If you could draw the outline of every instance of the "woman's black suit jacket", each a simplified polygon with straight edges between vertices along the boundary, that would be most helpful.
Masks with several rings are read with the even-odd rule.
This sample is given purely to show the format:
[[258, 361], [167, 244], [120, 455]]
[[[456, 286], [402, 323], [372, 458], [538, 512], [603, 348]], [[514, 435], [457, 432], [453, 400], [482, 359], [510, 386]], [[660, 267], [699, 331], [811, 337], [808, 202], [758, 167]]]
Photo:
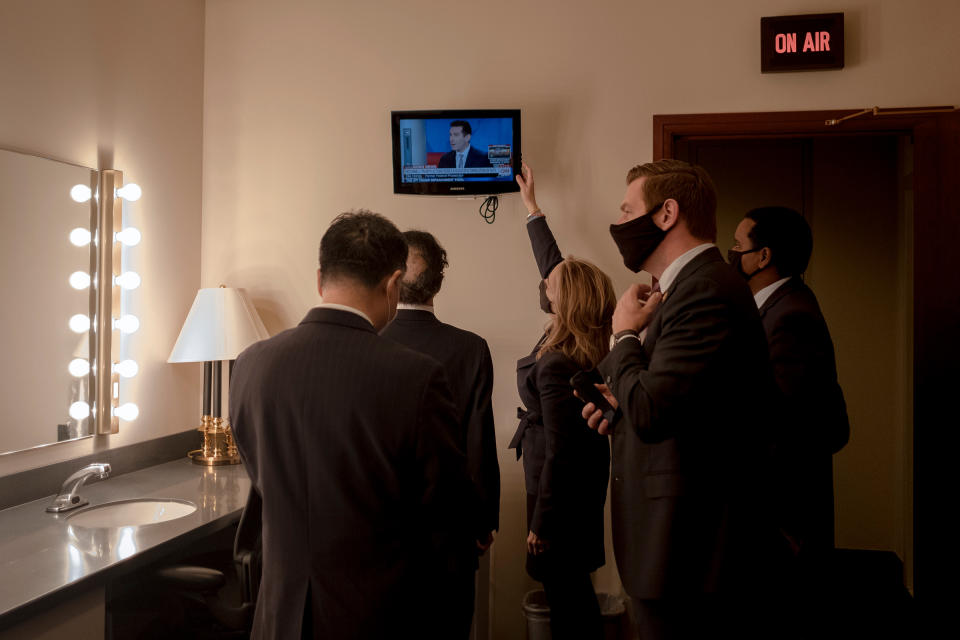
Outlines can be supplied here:
[[[545, 570], [565, 568], [592, 571], [604, 564], [603, 527], [603, 511], [609, 477], [609, 439], [589, 429], [581, 416], [583, 403], [574, 396], [569, 380], [580, 368], [573, 360], [558, 352], [547, 352], [538, 360], [536, 355], [545, 336], [537, 343], [530, 355], [517, 361], [518, 391], [526, 410], [517, 409], [521, 421], [510, 445], [523, 459], [527, 500], [528, 528], [549, 544], [549, 552], [528, 560], [528, 569], [535, 578], [542, 578]], [[538, 217], [528, 223], [528, 231], [541, 279], [545, 279], [563, 259], [544, 217]]]
[[609, 447], [607, 438], [588, 428], [581, 416], [583, 403], [574, 396], [569, 380], [581, 367], [560, 352], [547, 352], [537, 361], [535, 353], [518, 362], [518, 375], [523, 379], [518, 391], [527, 411], [519, 430], [521, 435], [518, 453], [522, 453], [527, 499], [528, 528], [547, 544], [547, 553], [528, 559], [528, 569], [534, 578], [540, 579], [549, 572], [559, 570], [592, 571], [604, 564], [603, 515], [609, 475]]

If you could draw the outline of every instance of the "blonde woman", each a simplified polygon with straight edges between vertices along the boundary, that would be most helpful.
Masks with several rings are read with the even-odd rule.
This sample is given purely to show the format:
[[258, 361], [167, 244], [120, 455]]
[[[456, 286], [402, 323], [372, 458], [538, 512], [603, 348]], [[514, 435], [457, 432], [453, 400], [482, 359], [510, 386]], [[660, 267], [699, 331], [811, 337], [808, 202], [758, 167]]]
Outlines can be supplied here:
[[544, 334], [530, 355], [518, 361], [518, 391], [526, 410], [520, 409], [521, 422], [511, 445], [523, 459], [527, 499], [528, 537], [527, 572], [542, 583], [551, 611], [552, 638], [585, 640], [602, 637], [602, 624], [599, 607], [589, 574], [604, 564], [603, 512], [609, 473], [609, 447], [606, 437], [590, 430], [580, 415], [584, 404], [574, 396], [569, 379], [580, 370], [592, 370], [608, 351], [612, 315], [617, 301], [610, 278], [594, 265], [584, 260], [562, 257], [534, 198], [532, 170], [524, 164], [523, 176], [518, 178], [523, 199], [528, 209], [528, 228], [541, 276], [541, 308], [551, 316]]

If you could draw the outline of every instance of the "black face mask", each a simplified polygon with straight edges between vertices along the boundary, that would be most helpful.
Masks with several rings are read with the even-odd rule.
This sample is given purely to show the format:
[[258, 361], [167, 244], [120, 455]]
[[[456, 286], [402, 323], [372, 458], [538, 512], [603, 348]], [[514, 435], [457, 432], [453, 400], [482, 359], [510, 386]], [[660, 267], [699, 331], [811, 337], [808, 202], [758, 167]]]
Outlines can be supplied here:
[[546, 281], [541, 279], [539, 286], [539, 299], [540, 307], [544, 312], [549, 314], [554, 312], [551, 307], [551, 303], [546, 294]]
[[762, 247], [757, 249], [742, 251], [738, 251], [731, 249], [727, 251], [727, 258], [728, 262], [743, 278], [749, 282], [750, 279], [766, 268], [767, 267], [760, 267], [750, 274], [744, 273], [741, 262], [743, 255], [759, 251], [763, 249]]
[[650, 256], [663, 240], [667, 233], [656, 225], [652, 217], [664, 204], [660, 203], [651, 209], [647, 214], [621, 224], [610, 224], [610, 233], [622, 256], [625, 266], [633, 272], [638, 272], [642, 269], [644, 261]]

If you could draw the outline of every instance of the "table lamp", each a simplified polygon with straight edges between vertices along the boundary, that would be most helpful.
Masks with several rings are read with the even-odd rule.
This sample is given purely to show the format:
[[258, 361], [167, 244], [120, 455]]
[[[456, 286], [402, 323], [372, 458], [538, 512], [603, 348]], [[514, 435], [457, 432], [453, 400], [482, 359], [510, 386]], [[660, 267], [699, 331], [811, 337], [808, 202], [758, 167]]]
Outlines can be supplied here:
[[228, 420], [221, 416], [221, 381], [222, 361], [229, 361], [231, 371], [233, 362], [246, 347], [269, 336], [244, 289], [221, 287], [199, 289], [168, 360], [169, 363], [204, 362], [203, 412], [199, 429], [203, 434], [202, 448], [188, 452], [188, 456], [197, 464], [210, 465], [238, 464], [240, 460]]

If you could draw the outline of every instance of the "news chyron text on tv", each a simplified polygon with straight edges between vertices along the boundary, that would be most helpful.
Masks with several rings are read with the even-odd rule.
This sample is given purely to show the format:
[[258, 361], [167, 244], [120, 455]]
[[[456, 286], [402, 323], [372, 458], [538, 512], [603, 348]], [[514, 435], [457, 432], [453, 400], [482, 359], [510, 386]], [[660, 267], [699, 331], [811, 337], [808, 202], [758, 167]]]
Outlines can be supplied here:
[[514, 177], [520, 172], [520, 109], [476, 110], [391, 111], [393, 149], [394, 193], [426, 195], [491, 195], [519, 191]]

